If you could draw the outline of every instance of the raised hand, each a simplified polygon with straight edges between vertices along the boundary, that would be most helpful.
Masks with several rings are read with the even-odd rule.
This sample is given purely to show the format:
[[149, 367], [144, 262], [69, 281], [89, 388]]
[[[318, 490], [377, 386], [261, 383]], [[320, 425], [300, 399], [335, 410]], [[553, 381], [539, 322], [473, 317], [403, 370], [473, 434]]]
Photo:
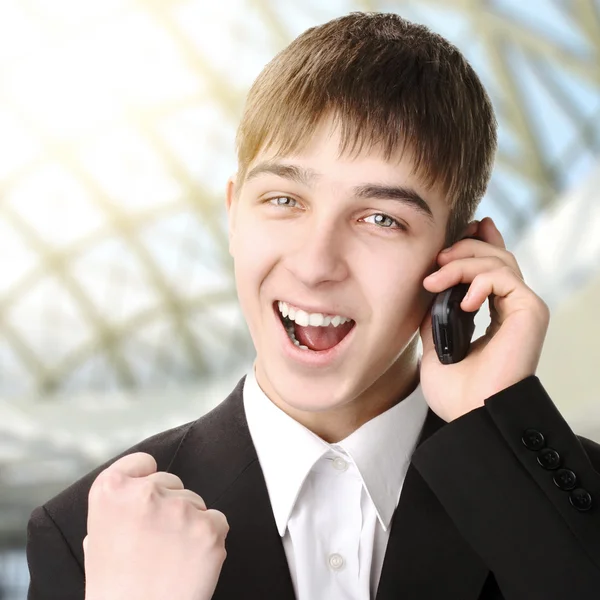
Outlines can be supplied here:
[[147, 453], [135, 453], [121, 458], [101, 473], [94, 482], [89, 493], [88, 534], [83, 543], [85, 556], [86, 600], [164, 600], [171, 597], [180, 600], [209, 600], [214, 592], [226, 554], [225, 541], [229, 528], [226, 518], [221, 512], [207, 509], [202, 497], [185, 488], [178, 476], [164, 472], [157, 472], [156, 460]]

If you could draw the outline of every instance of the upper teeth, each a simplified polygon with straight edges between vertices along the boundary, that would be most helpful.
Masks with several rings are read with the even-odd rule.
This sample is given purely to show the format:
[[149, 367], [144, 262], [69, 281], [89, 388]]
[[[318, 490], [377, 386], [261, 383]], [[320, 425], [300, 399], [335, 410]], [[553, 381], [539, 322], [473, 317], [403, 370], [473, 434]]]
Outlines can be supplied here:
[[300, 309], [295, 308], [280, 300], [278, 303], [279, 310], [283, 316], [288, 318], [301, 326], [327, 326], [332, 325], [335, 327], [352, 319], [337, 315], [325, 315], [321, 313], [308, 313]]

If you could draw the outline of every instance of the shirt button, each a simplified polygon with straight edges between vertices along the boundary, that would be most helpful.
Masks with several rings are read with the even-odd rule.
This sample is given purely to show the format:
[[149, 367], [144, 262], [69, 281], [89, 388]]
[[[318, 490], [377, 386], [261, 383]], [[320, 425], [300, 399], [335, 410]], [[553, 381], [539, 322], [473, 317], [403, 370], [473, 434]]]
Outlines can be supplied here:
[[330, 555], [328, 561], [331, 568], [336, 571], [342, 569], [344, 565], [344, 560], [342, 556], [339, 554], [335, 553]]
[[333, 467], [337, 470], [341, 471], [345, 471], [348, 467], [348, 463], [344, 459], [340, 457], [336, 457], [332, 462]]

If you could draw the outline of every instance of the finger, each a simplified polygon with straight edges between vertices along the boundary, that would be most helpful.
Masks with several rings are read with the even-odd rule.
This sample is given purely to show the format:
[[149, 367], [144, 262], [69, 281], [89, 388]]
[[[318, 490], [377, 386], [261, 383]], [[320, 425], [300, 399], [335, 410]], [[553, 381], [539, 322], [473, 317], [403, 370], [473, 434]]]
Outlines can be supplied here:
[[121, 458], [108, 467], [103, 473], [119, 473], [126, 476], [133, 477], [145, 477], [157, 471], [157, 464], [155, 459], [149, 454], [141, 452], [130, 454]]
[[84, 556], [87, 551], [88, 540], [88, 536], [87, 534], [83, 540], [83, 546]]
[[175, 475], [171, 473], [160, 471], [147, 476], [147, 480], [148, 479], [154, 482], [157, 486], [165, 489], [176, 490], [180, 490], [184, 489], [184, 485], [180, 478]]
[[[498, 302], [512, 300], [512, 310], [518, 310], [527, 307], [533, 301], [542, 305], [543, 303], [522, 280], [507, 266], [498, 269], [481, 273], [472, 280], [468, 291], [461, 304], [461, 308], [468, 312], [478, 309], [488, 297], [494, 296], [494, 310], [498, 310]], [[502, 311], [498, 311], [498, 323], [503, 319]]]
[[468, 258], [476, 258], [490, 256], [497, 257], [510, 267], [522, 277], [522, 273], [515, 257], [512, 253], [505, 249], [476, 239], [465, 239], [458, 242], [438, 255], [438, 263], [442, 266], [457, 259]]
[[438, 293], [460, 283], [471, 283], [475, 277], [485, 272], [497, 270], [503, 268], [509, 269], [518, 277], [516, 273], [498, 257], [490, 256], [480, 258], [471, 258], [459, 259], [447, 264], [437, 271], [424, 279], [423, 284], [427, 290], [433, 293]]
[[502, 235], [496, 226], [495, 222], [490, 217], [486, 217], [481, 220], [475, 237], [485, 242], [501, 248], [506, 248], [506, 244]]

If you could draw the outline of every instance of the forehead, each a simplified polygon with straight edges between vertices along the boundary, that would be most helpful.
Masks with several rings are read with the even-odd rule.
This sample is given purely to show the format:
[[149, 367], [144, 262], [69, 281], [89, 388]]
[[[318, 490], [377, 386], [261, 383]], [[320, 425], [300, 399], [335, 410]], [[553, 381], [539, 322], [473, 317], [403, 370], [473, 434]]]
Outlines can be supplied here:
[[262, 147], [246, 169], [246, 177], [260, 164], [281, 162], [301, 165], [314, 184], [319, 179], [333, 178], [336, 174], [344, 174], [351, 179], [366, 176], [408, 180], [423, 190], [434, 191], [437, 186], [422, 170], [416, 170], [413, 155], [409, 147], [399, 148], [389, 155], [382, 144], [365, 138], [349, 138], [344, 129], [344, 124], [329, 117], [318, 124], [313, 132], [298, 144], [281, 141], [274, 141]]
[[399, 149], [390, 156], [387, 155], [382, 145], [374, 143], [348, 144], [339, 125], [330, 120], [322, 122], [304, 144], [287, 153], [282, 153], [280, 145], [274, 144], [262, 149], [252, 161], [245, 172], [244, 183], [265, 177], [278, 177], [295, 182], [306, 187], [316, 187], [320, 185], [331, 185], [340, 190], [351, 186], [364, 188], [377, 185], [399, 186], [412, 196], [421, 196], [432, 208], [432, 212], [446, 213], [447, 204], [444, 192], [423, 173], [419, 173], [414, 166], [413, 154], [408, 147]]

